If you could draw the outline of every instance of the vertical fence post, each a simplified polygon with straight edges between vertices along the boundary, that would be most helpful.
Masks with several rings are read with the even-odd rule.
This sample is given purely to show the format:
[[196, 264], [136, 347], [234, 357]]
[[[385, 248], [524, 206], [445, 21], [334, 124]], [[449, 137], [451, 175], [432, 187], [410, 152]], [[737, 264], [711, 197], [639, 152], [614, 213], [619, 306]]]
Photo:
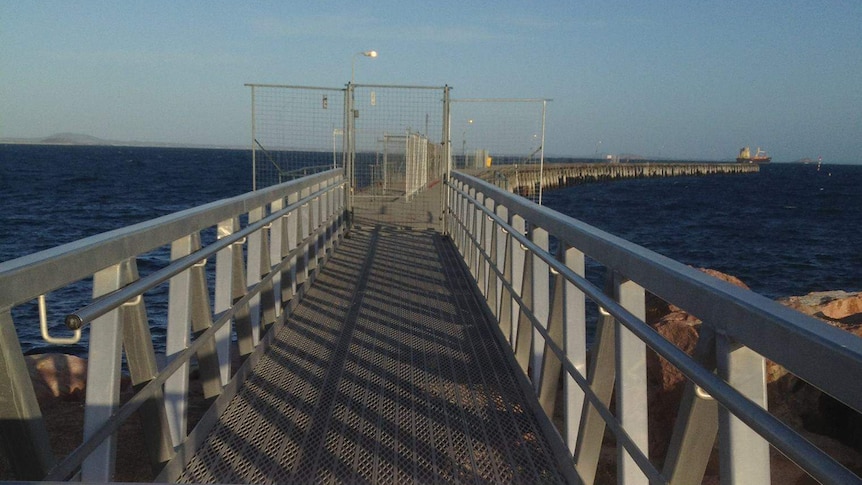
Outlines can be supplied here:
[[[297, 271], [296, 279], [297, 285], [297, 291], [302, 291], [302, 287], [304, 287], [308, 279], [309, 271], [309, 261], [311, 249], [311, 244], [306, 240], [310, 233], [310, 207], [308, 201], [299, 207], [298, 212], [298, 244], [304, 245], [303, 249], [298, 256]], [[303, 188], [300, 193], [300, 199], [306, 198], [311, 191], [307, 188]]]
[[[158, 375], [159, 371], [143, 297], [142, 295], [138, 300], [124, 304], [120, 309], [123, 323], [123, 343], [131, 382], [136, 391], [142, 389]], [[138, 411], [142, 426], [142, 431], [153, 469], [157, 470], [173, 456], [173, 448], [163, 388], [159, 390], [145, 402]], [[138, 280], [139, 276], [135, 260], [131, 259], [122, 264], [126, 283]]]
[[[213, 326], [212, 307], [210, 303], [210, 288], [207, 281], [206, 267], [206, 260], [200, 262], [191, 268], [191, 301], [192, 305], [191, 314], [192, 331], [195, 338]], [[213, 338], [203, 344], [196, 354], [203, 393], [206, 400], [221, 394], [221, 382], [216, 338]], [[200, 248], [200, 238], [199, 233], [193, 233], [196, 246]]]
[[[165, 351], [168, 362], [172, 360], [189, 345], [192, 314], [191, 268], [171, 278], [169, 285], [168, 318], [167, 326], [166, 347]], [[187, 363], [165, 382], [166, 404], [173, 445], [175, 446], [181, 443], [186, 433], [187, 409], [187, 398], [189, 382], [188, 375], [189, 369]], [[190, 254], [199, 248], [194, 247], [191, 236], [186, 236], [172, 243], [170, 260], [174, 261]]]
[[[718, 405], [712, 397], [698, 391], [698, 387], [692, 381], [687, 381], [680, 404], [662, 471], [670, 485], [682, 485], [692, 483], [700, 483], [703, 479], [715, 441], [718, 429]], [[693, 353], [695, 360], [708, 369], [715, 369], [715, 333], [707, 322], [700, 325], [699, 337]]]
[[[465, 243], [465, 262], [474, 281], [475, 281], [477, 274], [475, 270], [475, 262], [476, 248], [472, 240], [475, 235], [475, 229], [474, 225], [475, 215], [475, 209], [471, 200], [465, 199], [464, 203], [466, 208], [464, 221], [465, 225], [465, 233], [464, 237]], [[476, 188], [468, 187], [468, 196], [474, 199], [477, 195]]]
[[525, 258], [523, 262], [522, 283], [521, 300], [522, 304], [519, 308], [517, 326], [515, 327], [516, 333], [513, 338], [515, 343], [515, 358], [522, 370], [526, 375], [530, 375], [529, 370], [532, 355], [533, 333], [533, 325], [526, 313], [533, 311], [534, 303], [533, 292], [535, 288], [533, 283], [534, 277], [533, 273], [534, 269], [531, 259]]
[[[490, 285], [494, 286], [494, 292], [496, 289], [496, 277], [492, 267], [496, 264], [495, 224], [494, 220], [486, 214], [482, 213], [484, 242], [484, 249], [489, 258], [487, 260], [483, 258], [483, 263], [486, 268], [485, 273], [485, 277], [482, 281], [482, 290], [486, 296], [493, 294]], [[490, 197], [486, 197], [484, 203], [485, 207], [493, 213], [495, 208], [495, 201]], [[495, 292], [492, 298], [496, 298]], [[493, 305], [490, 301], [488, 305]]]
[[[604, 406], [608, 406], [612, 397], [616, 373], [615, 369], [616, 359], [616, 328], [615, 319], [600, 306], [600, 314], [596, 329], [595, 338], [588, 369], [588, 381], [591, 389], [596, 395]], [[605, 430], [606, 424], [594, 406], [588, 405], [584, 407], [580, 422], [574, 459], [578, 473], [585, 483], [593, 483], [597, 471], [601, 448], [602, 440]], [[610, 290], [609, 286], [613, 284], [611, 274], [606, 282], [606, 292]]]
[[[718, 407], [719, 426], [720, 475], [722, 484], [770, 484], [769, 445], [765, 440], [722, 406]], [[743, 395], [765, 409], [767, 405], [765, 363], [764, 358], [748, 348], [734, 342], [724, 335], [718, 334], [716, 338], [716, 354], [718, 374]]]
[[[293, 298], [297, 290], [296, 282], [297, 276], [297, 264], [298, 258], [294, 255], [286, 266], [286, 273], [283, 277], [283, 288], [282, 301], [286, 303]], [[294, 209], [285, 216], [286, 236], [286, 246], [283, 257], [298, 246], [298, 210]], [[294, 205], [299, 199], [299, 193], [295, 191], [288, 194], [288, 206]]]
[[[109, 420], [118, 407], [119, 402], [123, 323], [121, 316], [121, 308], [117, 308], [92, 321], [90, 325], [90, 343], [88, 359], [84, 422], [84, 440], [88, 439], [100, 427]], [[116, 435], [112, 435], [94, 450], [84, 461], [81, 468], [81, 480], [85, 482], [109, 482], [113, 478], [116, 452]], [[119, 289], [129, 282], [122, 264], [117, 264], [96, 273], [93, 278], [93, 299]]]
[[473, 219], [472, 230], [475, 241], [474, 250], [473, 274], [476, 281], [476, 285], [484, 297], [486, 289], [484, 282], [487, 275], [486, 271], [487, 267], [483, 252], [486, 248], [484, 239], [485, 219], [484, 214], [481, 210], [485, 203], [485, 195], [480, 192], [476, 194], [477, 201], [475, 205], [472, 205], [473, 213]]
[[[586, 314], [586, 298], [584, 293], [571, 282], [565, 281], [565, 293], [563, 337], [566, 356], [581, 376], [587, 377]], [[574, 453], [579, 432], [580, 416], [584, 406], [585, 396], [584, 392], [577, 384], [571, 376], [566, 375], [564, 379], [565, 407], [565, 438], [572, 453]], [[581, 277], [585, 277], [585, 254], [576, 248], [567, 248], [560, 246], [566, 266]]]
[[[246, 289], [259, 283], [261, 280], [260, 270], [262, 265], [263, 251], [263, 236], [264, 230], [259, 230], [248, 235], [247, 257], [246, 272]], [[251, 332], [251, 338], [252, 346], [257, 346], [261, 333], [261, 295], [259, 291], [251, 297], [248, 304]], [[248, 223], [251, 224], [260, 220], [264, 217], [265, 207], [258, 207], [249, 211], [248, 216]]]
[[[496, 259], [494, 263], [504, 274], [504, 278], [511, 277], [511, 270], [507, 276], [505, 272], [507, 258], [507, 240], [510, 237], [502, 225], [496, 224], [495, 229]], [[503, 281], [499, 278], [495, 279], [496, 291], [496, 299], [493, 303], [494, 307], [494, 313], [501, 325], [504, 317], [501, 309], [501, 305], [504, 298]], [[495, 214], [504, 221], [508, 222], [508, 209], [502, 204], [496, 204], [495, 209]], [[511, 311], [508, 316], [511, 317]], [[506, 281], [511, 284], [510, 280]]]
[[[550, 300], [549, 287], [550, 276], [549, 265], [537, 254], [532, 254], [533, 274], [533, 313], [540, 325], [547, 329], [550, 310], [549, 305]], [[538, 329], [533, 328], [533, 336], [532, 381], [537, 392], [541, 381], [542, 364], [544, 353], [544, 339]], [[533, 226], [531, 230], [531, 241], [542, 250], [547, 252], [549, 248], [549, 236], [546, 230]]]
[[[524, 274], [524, 266], [526, 258], [526, 250], [517, 239], [511, 238], [510, 248], [511, 252], [512, 283], [513, 289], [519, 296], [523, 296], [525, 287]], [[524, 236], [526, 232], [526, 223], [524, 218], [516, 214], [512, 214], [511, 219], [512, 230]], [[516, 301], [512, 301], [512, 322], [518, 322], [520, 317], [520, 306]], [[510, 337], [514, 349], [518, 336], [518, 325], [513, 325], [513, 330]]]
[[41, 480], [54, 464], [55, 459], [51, 450], [43, 418], [36, 398], [23, 354], [9, 309], [0, 310], [0, 435], [11, 466], [18, 480]]
[[[563, 352], [567, 360], [573, 364], [581, 376], [586, 376], [586, 318], [584, 293], [557, 271], [551, 270], [553, 277], [553, 290], [550, 303], [550, 314], [548, 318], [548, 333], [550, 338]], [[581, 413], [586, 395], [567, 372], [563, 377], [563, 407], [562, 412], [564, 420], [562, 432], [570, 453], [574, 453], [576, 447]], [[547, 346], [543, 359], [539, 399], [545, 413], [551, 420], [555, 416], [562, 362]], [[584, 277], [584, 254], [578, 250], [562, 244], [557, 249], [557, 258], [578, 275]]]
[[[455, 226], [457, 233], [458, 248], [466, 265], [469, 267], [468, 258], [467, 234], [468, 214], [468, 205], [466, 195], [457, 192], [454, 197], [456, 198], [457, 214], [457, 222]], [[466, 184], [459, 181], [458, 188], [463, 191], [467, 190]]]
[[[273, 221], [270, 229], [269, 256], [270, 267], [268, 272], [271, 271], [273, 265], [277, 265], [281, 260], [284, 254], [283, 249], [285, 243], [284, 218], [280, 217]], [[280, 271], [273, 276], [271, 281], [272, 289], [271, 293], [273, 300], [273, 318], [277, 318], [281, 314], [283, 301], [281, 301], [283, 272]], [[271, 203], [270, 207], [272, 213], [278, 212], [284, 208], [284, 198], [279, 198]]]
[[[320, 226], [321, 219], [320, 215], [321, 203], [320, 197], [316, 195], [310, 202], [309, 227], [309, 235], [313, 234]], [[318, 261], [321, 255], [322, 249], [322, 237], [319, 235], [313, 237], [310, 243], [309, 262], [309, 270], [313, 273], [318, 267]], [[320, 188], [320, 184], [315, 184], [311, 189], [312, 193], [317, 192]]]
[[[215, 314], [219, 314], [230, 309], [233, 303], [234, 260], [234, 253], [242, 250], [235, 245], [231, 245], [218, 252], [216, 259], [216, 273], [214, 310]], [[222, 385], [226, 385], [230, 378], [230, 372], [231, 324], [226, 324], [219, 329], [216, 335], [216, 341]], [[238, 230], [238, 221], [235, 217], [218, 223], [218, 239], [229, 236]]]
[[[617, 340], [616, 347], [616, 408], [620, 423], [634, 443], [645, 453], [648, 449], [648, 428], [646, 370], [646, 344], [618, 321], [616, 327]], [[624, 279], [621, 275], [615, 275], [615, 295], [620, 304], [636, 317], [645, 321], [645, 294], [644, 289], [632, 281]], [[617, 467], [620, 483], [631, 484], [648, 484], [648, 479], [622, 446], [617, 444]]]

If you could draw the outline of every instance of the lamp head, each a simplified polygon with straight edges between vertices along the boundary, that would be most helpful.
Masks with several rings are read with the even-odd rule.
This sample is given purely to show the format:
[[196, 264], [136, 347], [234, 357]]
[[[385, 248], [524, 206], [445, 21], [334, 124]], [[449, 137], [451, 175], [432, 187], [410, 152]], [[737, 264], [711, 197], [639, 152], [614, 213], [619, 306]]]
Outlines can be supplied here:
[[368, 51], [362, 52], [362, 55], [373, 58], [377, 57], [378, 53], [374, 50], [370, 50], [372, 51]]

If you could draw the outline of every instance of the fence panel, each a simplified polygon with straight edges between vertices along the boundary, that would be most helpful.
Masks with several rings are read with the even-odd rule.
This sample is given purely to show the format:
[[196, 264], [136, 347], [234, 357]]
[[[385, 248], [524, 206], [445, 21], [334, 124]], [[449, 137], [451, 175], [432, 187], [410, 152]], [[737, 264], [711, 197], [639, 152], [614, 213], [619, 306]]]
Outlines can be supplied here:
[[345, 140], [344, 134], [345, 122], [345, 89], [317, 87], [255, 84], [246, 84], [251, 88], [252, 102], [252, 140], [253, 186], [256, 190], [314, 173], [344, 166]]
[[447, 87], [386, 86], [374, 85], [351, 85], [349, 89], [348, 132], [353, 134], [353, 138], [348, 137], [348, 144], [352, 152], [352, 164], [349, 168], [353, 190], [354, 219], [356, 223], [372, 225], [383, 224], [421, 229], [442, 228], [442, 177], [448, 169], [446, 122]]
[[[478, 99], [451, 99], [452, 168], [462, 170], [475, 174], [493, 166], [508, 165], [519, 167], [529, 167], [532, 173], [536, 165], [544, 166], [544, 152], [545, 116], [547, 99], [515, 98], [510, 99], [488, 98]], [[524, 196], [541, 205], [541, 185], [520, 184], [525, 187], [519, 194]]]

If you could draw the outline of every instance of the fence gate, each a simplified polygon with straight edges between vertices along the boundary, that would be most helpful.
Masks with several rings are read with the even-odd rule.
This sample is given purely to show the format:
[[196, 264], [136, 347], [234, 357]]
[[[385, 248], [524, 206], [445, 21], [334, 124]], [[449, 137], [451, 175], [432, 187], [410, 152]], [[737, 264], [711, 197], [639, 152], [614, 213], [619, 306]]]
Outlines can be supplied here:
[[279, 85], [247, 84], [251, 89], [252, 101], [252, 143], [253, 189], [256, 190], [317, 172], [345, 166], [345, 149], [346, 89]]
[[420, 229], [442, 229], [443, 192], [442, 177], [448, 170], [448, 146], [447, 125], [448, 87], [426, 87], [371, 85], [348, 85], [347, 150], [349, 154], [347, 162], [352, 190], [351, 196], [355, 223], [359, 225], [387, 225]]

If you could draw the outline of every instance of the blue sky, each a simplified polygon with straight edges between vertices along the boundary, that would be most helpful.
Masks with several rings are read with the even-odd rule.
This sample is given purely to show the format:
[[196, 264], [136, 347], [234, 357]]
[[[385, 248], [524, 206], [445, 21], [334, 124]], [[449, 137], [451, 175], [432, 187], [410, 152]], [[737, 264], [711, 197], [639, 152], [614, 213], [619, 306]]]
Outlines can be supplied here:
[[61, 132], [78, 132], [106, 139], [245, 146], [250, 134], [250, 97], [246, 82], [341, 87], [349, 80], [353, 54], [375, 48], [379, 58], [356, 60], [357, 83], [452, 85], [454, 97], [537, 97], [554, 99], [548, 104], [546, 155], [591, 155], [596, 151], [682, 158], [728, 159], [743, 145], [762, 146], [779, 162], [822, 155], [826, 162], [862, 163], [862, 1], [649, 1], [449, 2], [381, 1], [359, 6], [358, 2], [108, 2], [68, 1], [2, 2], [0, 14], [0, 137], [39, 137]]

